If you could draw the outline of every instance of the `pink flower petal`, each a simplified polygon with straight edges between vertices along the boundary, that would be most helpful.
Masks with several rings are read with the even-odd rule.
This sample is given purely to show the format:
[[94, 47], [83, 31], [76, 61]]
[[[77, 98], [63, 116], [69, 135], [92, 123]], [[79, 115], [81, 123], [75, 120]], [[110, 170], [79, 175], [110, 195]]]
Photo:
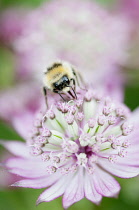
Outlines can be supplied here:
[[[139, 124], [139, 108], [138, 108], [134, 110], [128, 121], [130, 122], [128, 123], [133, 123], [134, 127], [134, 129], [137, 133], [137, 129], [136, 131], [135, 129], [138, 128]], [[134, 139], [133, 138], [133, 140], [134, 140]]]
[[92, 181], [92, 177], [91, 176], [93, 175], [90, 175], [86, 173], [85, 172], [84, 184], [85, 196], [86, 198], [94, 203], [99, 204], [100, 200], [101, 202], [102, 197], [96, 190], [94, 186], [94, 181]]
[[[127, 150], [127, 155], [123, 158], [119, 158], [116, 162], [116, 164], [124, 165], [128, 167], [129, 166], [133, 167], [135, 166], [139, 166], [139, 144], [137, 143], [134, 145], [129, 146], [129, 148]], [[132, 136], [129, 137], [132, 139]]]
[[117, 195], [118, 194], [120, 190], [120, 186], [118, 182], [110, 175], [102, 170], [98, 168], [97, 168], [94, 174], [93, 178], [95, 187], [97, 192], [103, 196], [109, 197], [113, 197]]
[[[0, 92], [0, 99], [1, 97], [0, 104], [0, 117], [11, 123], [11, 125], [16, 129], [17, 127], [17, 130], [23, 138], [27, 138], [27, 133], [30, 128], [31, 124], [32, 123], [34, 118], [34, 114], [38, 109], [40, 106], [42, 101], [40, 93], [40, 88], [37, 87], [30, 81], [27, 82], [18, 84], [13, 88], [6, 91], [4, 91]], [[38, 97], [39, 95], [39, 99], [38, 101]]]
[[15, 40], [22, 32], [24, 25], [24, 20], [23, 15], [27, 14], [22, 10], [18, 8], [18, 11], [15, 7], [15, 9], [8, 9], [4, 10], [4, 13], [1, 13], [1, 17], [0, 28], [1, 26], [0, 36], [3, 42], [4, 40], [6, 44], [11, 41]]
[[42, 161], [42, 163], [34, 159], [34, 160], [14, 158], [11, 158], [6, 161], [6, 166], [12, 174], [13, 173], [19, 175], [23, 177], [34, 178], [46, 175], [46, 168], [48, 164], [49, 163], [43, 163]]
[[[120, 162], [119, 160], [119, 165], [123, 166], [122, 165], [129, 167], [139, 167], [139, 158], [136, 158], [139, 156], [139, 152], [134, 154], [133, 153], [132, 158], [128, 157], [129, 158], [121, 158]], [[117, 163], [115, 164], [118, 164], [118, 160]]]
[[137, 176], [139, 173], [139, 168], [137, 167], [130, 166], [126, 165], [122, 165], [114, 163], [110, 163], [107, 159], [99, 159], [99, 165], [107, 171], [116, 176], [123, 178], [129, 178]]
[[138, 23], [139, 17], [139, 1], [137, 0], [121, 0], [123, 1], [119, 1], [120, 6], [122, 10], [122, 12], [123, 12], [129, 16], [129, 17], [133, 19], [134, 23], [136, 20]]
[[32, 127], [34, 116], [32, 113], [28, 112], [27, 113], [21, 114], [15, 117], [15, 115], [12, 120], [12, 124], [16, 131], [25, 139], [28, 137], [28, 134]]
[[55, 184], [43, 192], [39, 197], [36, 204], [38, 205], [39, 204], [42, 202], [48, 202], [62, 195], [67, 187], [67, 185], [69, 182], [71, 175], [69, 176], [63, 176], [63, 178], [58, 180]]
[[35, 179], [28, 179], [19, 181], [11, 185], [12, 186], [17, 187], [32, 188], [38, 189], [50, 186], [56, 182], [61, 178], [62, 174], [58, 173], [60, 174], [45, 175], [45, 177], [43, 177]]
[[63, 206], [65, 209], [72, 205], [74, 203], [84, 198], [83, 179], [84, 181], [83, 172], [83, 168], [79, 169], [78, 173], [73, 176], [70, 182], [70, 186], [69, 184], [65, 191], [63, 198]]
[[14, 155], [25, 158], [31, 157], [30, 156], [27, 145], [25, 143], [17, 141], [4, 141], [4, 140], [2, 141], [1, 139], [0, 144], [2, 145], [10, 152]]

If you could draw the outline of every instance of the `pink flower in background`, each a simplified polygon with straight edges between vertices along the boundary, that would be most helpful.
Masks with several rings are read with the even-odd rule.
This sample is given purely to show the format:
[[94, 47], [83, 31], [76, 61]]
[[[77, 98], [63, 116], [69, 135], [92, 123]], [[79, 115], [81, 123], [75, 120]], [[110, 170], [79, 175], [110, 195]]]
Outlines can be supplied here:
[[[45, 69], [48, 64], [57, 58], [67, 60], [77, 66], [84, 76], [86, 77], [85, 70], [97, 72], [98, 75], [94, 74], [95, 80], [98, 76], [100, 83], [100, 77], [104, 78], [104, 75], [109, 71], [115, 71], [115, 66], [125, 63], [129, 29], [128, 23], [127, 23], [125, 18], [121, 15], [112, 15], [92, 2], [88, 1], [85, 2], [81, 0], [69, 1], [61, 0], [59, 1], [53, 1], [45, 5], [29, 14], [28, 19], [21, 36], [13, 42], [13, 48], [22, 55], [21, 60], [29, 70], [37, 70]], [[78, 8], [78, 13], [72, 12]]]
[[[79, 71], [81, 71], [86, 80], [92, 82], [95, 86], [104, 85], [113, 91], [119, 92], [122, 82], [123, 84], [122, 77], [119, 72], [120, 70], [119, 66], [125, 63], [127, 55], [128, 43], [130, 28], [129, 24], [126, 18], [121, 14], [116, 15], [109, 12], [102, 8], [94, 2], [91, 1], [75, 0], [68, 1], [64, 0], [55, 0], [41, 6], [41, 7], [31, 11], [28, 11], [28, 15], [22, 16], [17, 25], [15, 20], [11, 25], [10, 23], [11, 31], [9, 28], [9, 23], [12, 19], [10, 13], [10, 20], [4, 21], [3, 17], [3, 27], [8, 28], [12, 34], [12, 24], [13, 26], [13, 31], [20, 31], [15, 37], [14, 35], [9, 44], [17, 57], [17, 74], [27, 78], [41, 77], [41, 73], [49, 64], [57, 59], [67, 60], [77, 67]], [[22, 26], [22, 30], [18, 29], [21, 27], [14, 28], [21, 24]], [[7, 37], [6, 30], [4, 30], [5, 37]], [[72, 12], [78, 10], [78, 12]], [[15, 19], [18, 20], [17, 16]]]
[[127, 15], [135, 21], [138, 21], [139, 19], [139, 1], [137, 0], [123, 0], [119, 1], [119, 2], [121, 9], [122, 7], [123, 12], [127, 13]]
[[[10, 183], [10, 184], [14, 181], [17, 181], [13, 179], [12, 178], [13, 174], [11, 177], [11, 174], [10, 174], [0, 166], [0, 188], [3, 188], [4, 186], [4, 188], [9, 185], [9, 181]], [[12, 182], [11, 181], [12, 179]]]
[[[137, 0], [120, 0], [118, 3], [118, 8], [120, 12], [121, 12], [128, 17], [129, 21], [131, 24], [131, 31], [130, 44], [129, 53], [129, 57], [125, 66], [126, 66], [126, 74], [128, 74], [124, 76], [129, 76], [129, 79], [131, 79], [131, 81], [135, 82], [138, 77], [139, 79], [139, 58], [138, 60], [139, 52], [139, 1]], [[138, 83], [138, 80], [137, 81]]]
[[[122, 87], [123, 83], [123, 79], [119, 72], [120, 72], [119, 64], [120, 65], [124, 64], [127, 54], [127, 46], [130, 28], [125, 18], [121, 15], [113, 15], [93, 2], [80, 0], [68, 1], [63, 0], [61, 1], [52, 1], [43, 5], [39, 8], [31, 11], [26, 11], [26, 15], [23, 15], [23, 10], [20, 14], [14, 10], [8, 11], [2, 14], [1, 23], [1, 38], [12, 51], [14, 53], [15, 63], [15, 79], [16, 83], [14, 87], [9, 90], [3, 91], [0, 94], [1, 99], [0, 104], [0, 115], [2, 118], [8, 120], [15, 128], [15, 123], [20, 116], [29, 114], [29, 119], [35, 113], [42, 101], [41, 97], [39, 93], [42, 86], [41, 82], [43, 69], [44, 71], [50, 62], [59, 59], [65, 59], [75, 65], [82, 74], [85, 80], [100, 88], [116, 99], [123, 100], [123, 91]], [[74, 13], [72, 12], [78, 8], [78, 13]]]
[[9, 186], [13, 183], [18, 181], [21, 180], [21, 177], [14, 174], [9, 173], [7, 169], [5, 167], [4, 169], [4, 164], [1, 162], [3, 162], [9, 158], [13, 156], [11, 155], [6, 151], [4, 151], [0, 153], [0, 162], [1, 160], [0, 167], [0, 189], [5, 188], [9, 188]]
[[[12, 125], [20, 134], [23, 138], [26, 138], [25, 130], [28, 131], [29, 127], [28, 127], [33, 121], [34, 115], [38, 109], [40, 109], [42, 103], [44, 103], [44, 99], [41, 94], [41, 87], [39, 91], [39, 89], [37, 85], [35, 83], [31, 82], [25, 82], [27, 83], [23, 83], [19, 84], [12, 88], [8, 90], [1, 91], [0, 96], [0, 114], [1, 118], [12, 124]], [[20, 127], [20, 132], [18, 129]], [[17, 127], [16, 125], [18, 125], [18, 128]]]
[[[131, 114], [129, 109], [125, 105], [113, 101], [108, 97], [103, 97], [96, 91], [88, 87], [88, 91], [77, 89], [78, 100], [66, 102], [54, 101], [46, 112], [44, 109], [36, 115], [31, 129], [28, 136], [26, 143], [13, 141], [7, 142], [1, 140], [1, 144], [11, 152], [15, 157], [8, 159], [5, 163], [5, 167], [12, 173], [24, 177], [21, 181], [15, 183], [11, 186], [35, 188], [42, 188], [49, 187], [38, 197], [37, 204], [50, 201], [62, 195], [63, 195], [63, 207], [66, 208], [85, 197], [96, 204], [100, 202], [103, 196], [110, 197], [116, 197], [120, 190], [120, 187], [118, 183], [110, 174], [123, 178], [130, 178], [139, 175], [139, 138], [138, 140], [139, 133], [138, 129], [139, 123], [139, 109]], [[53, 98], [50, 95], [50, 100]], [[30, 123], [28, 126], [31, 127]]]
[[1, 14], [0, 24], [1, 28], [0, 35], [0, 40], [4, 42], [5, 42], [6, 46], [7, 45], [11, 43], [22, 34], [22, 31], [25, 26], [24, 25], [24, 21], [26, 21], [22, 18], [24, 13], [25, 16], [25, 9], [24, 11], [18, 8], [14, 8], [16, 9], [9, 9], [5, 11]]

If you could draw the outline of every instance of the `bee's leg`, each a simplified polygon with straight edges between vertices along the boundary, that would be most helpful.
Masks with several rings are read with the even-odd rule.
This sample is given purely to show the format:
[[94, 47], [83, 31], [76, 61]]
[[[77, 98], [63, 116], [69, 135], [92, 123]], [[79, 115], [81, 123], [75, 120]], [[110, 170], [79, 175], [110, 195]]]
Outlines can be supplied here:
[[71, 91], [68, 91], [68, 92], [70, 95], [70, 97], [71, 95], [74, 100], [76, 98], [77, 99], [76, 93], [75, 92], [73, 88], [71, 86], [72, 91], [73, 89], [74, 95], [73, 95]]
[[74, 86], [74, 90], [76, 85], [75, 79], [71, 78], [70, 81], [72, 81]]
[[66, 101], [62, 95], [61, 96], [61, 92], [55, 89], [54, 88], [53, 92], [58, 93], [63, 100], [64, 101]]
[[58, 93], [63, 100], [66, 101], [63, 96], [62, 96], [60, 92], [58, 92]]
[[71, 87], [74, 93], [75, 97], [73, 97], [77, 99], [76, 90], [76, 84], [75, 79], [74, 80], [73, 78], [69, 80], [72, 81], [74, 86], [73, 89], [71, 85]]
[[43, 87], [43, 93], [45, 98], [45, 102], [48, 109], [48, 107], [47, 94], [47, 88], [45, 87]]

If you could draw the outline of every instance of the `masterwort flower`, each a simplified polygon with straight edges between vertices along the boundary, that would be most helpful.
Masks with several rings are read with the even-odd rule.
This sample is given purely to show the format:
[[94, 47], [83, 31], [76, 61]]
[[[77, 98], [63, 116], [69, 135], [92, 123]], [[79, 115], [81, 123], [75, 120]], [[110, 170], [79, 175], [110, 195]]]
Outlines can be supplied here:
[[139, 110], [137, 110], [132, 115], [129, 109], [125, 105], [115, 102], [108, 97], [103, 96], [90, 87], [89, 90], [77, 90], [77, 100], [71, 100], [67, 102], [59, 101], [53, 99], [54, 102], [47, 109], [43, 109], [36, 114], [32, 128], [29, 133], [26, 143], [13, 141], [8, 142], [0, 141], [15, 157], [9, 158], [5, 163], [5, 167], [12, 173], [24, 178], [20, 181], [16, 182], [12, 186], [20, 187], [39, 188], [49, 187], [38, 197], [37, 204], [50, 201], [62, 195], [63, 195], [63, 207], [66, 208], [85, 197], [96, 204], [100, 202], [103, 196], [110, 197], [116, 197], [120, 190], [120, 185], [110, 174], [123, 178], [129, 178], [139, 175], [139, 138], [138, 140], [139, 132], [138, 128], [139, 122]]
[[[35, 84], [36, 83], [28, 82], [30, 83], [26, 82], [19, 85], [19, 84], [14, 87], [10, 89], [1, 91], [0, 96], [0, 117], [4, 119], [7, 122], [11, 124], [22, 137], [26, 138], [27, 132], [24, 130], [28, 130], [29, 124], [31, 124], [34, 118], [34, 114], [40, 107], [43, 99], [41, 96], [40, 92], [41, 92]], [[37, 96], [38, 94], [39, 99], [38, 101]]]
[[139, 53], [139, 1], [137, 0], [120, 0], [119, 3], [118, 9], [124, 14], [128, 17], [129, 21], [127, 22], [131, 22], [132, 29], [131, 34], [130, 44], [129, 53], [129, 57], [125, 66], [125, 71], [128, 82], [137, 83], [138, 85], [139, 71], [139, 61], [138, 57]]
[[[12, 16], [12, 12], [7, 13], [2, 15], [1, 31], [3, 39], [11, 34], [17, 34], [12, 36], [14, 38], [8, 38], [8, 44], [17, 57], [17, 62], [18, 74], [24, 75], [28, 76], [46, 68], [53, 60], [57, 59], [67, 60], [77, 66], [78, 66], [80, 71], [82, 71], [82, 75], [86, 77], [86, 72], [88, 72], [88, 81], [91, 77], [91, 83], [93, 78], [89, 75], [93, 75], [95, 84], [111, 84], [112, 88], [115, 84], [119, 85], [119, 81], [120, 79], [117, 74], [119, 71], [119, 66], [125, 63], [127, 56], [128, 42], [130, 33], [130, 25], [125, 17], [121, 14], [113, 14], [94, 2], [89, 0], [85, 1], [81, 0], [54, 0], [45, 4], [44, 4], [39, 8], [26, 12], [27, 14], [18, 17], [18, 13], [13, 12], [13, 19]], [[72, 12], [78, 10], [78, 12]]]
[[[42, 5], [38, 8], [26, 11], [25, 9], [19, 10], [13, 9], [5, 11], [1, 14], [0, 31], [0, 39], [11, 51], [14, 55], [15, 62], [14, 87], [0, 93], [0, 117], [9, 121], [14, 126], [13, 119], [14, 114], [18, 112], [18, 116], [28, 111], [28, 106], [22, 106], [28, 101], [31, 107], [34, 107], [34, 100], [37, 104], [40, 100], [37, 93], [35, 100], [34, 88], [40, 90], [40, 84], [37, 79], [42, 80], [42, 73], [50, 63], [58, 59], [63, 60], [67, 60], [77, 67], [82, 74], [85, 80], [92, 83], [98, 87], [107, 89], [110, 94], [119, 100], [123, 100], [123, 79], [120, 73], [120, 66], [126, 62], [128, 43], [130, 32], [130, 25], [125, 17], [121, 14], [113, 14], [93, 1], [87, 0], [86, 1], [80, 0], [53, 0]], [[36, 87], [33, 87], [32, 82], [36, 83]], [[30, 96], [33, 100], [27, 101]], [[33, 114], [34, 109], [30, 110]], [[78, 10], [78, 12], [72, 12]], [[21, 83], [21, 88], [19, 87]]]
[[119, 9], [121, 9], [123, 13], [127, 13], [128, 16], [134, 20], [134, 24], [137, 20], [138, 23], [139, 17], [139, 1], [137, 0], [122, 0], [118, 2], [119, 4]]

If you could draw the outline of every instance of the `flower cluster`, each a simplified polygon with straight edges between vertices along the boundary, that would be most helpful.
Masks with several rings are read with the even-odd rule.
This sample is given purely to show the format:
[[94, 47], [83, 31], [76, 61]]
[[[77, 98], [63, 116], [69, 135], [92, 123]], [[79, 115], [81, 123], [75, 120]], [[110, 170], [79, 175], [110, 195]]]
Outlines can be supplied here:
[[8, 121], [9, 121], [18, 115], [21, 115], [23, 112], [23, 110], [33, 113], [37, 110], [38, 110], [41, 105], [42, 100], [40, 96], [40, 100], [36, 100], [36, 96], [39, 95], [40, 95], [40, 91], [37, 86], [36, 87], [34, 83], [27, 83], [27, 82], [23, 84], [19, 84], [12, 88], [8, 90], [4, 90], [0, 92], [0, 99], [1, 97], [0, 106], [0, 116], [4, 118]]
[[64, 208], [68, 208], [69, 206], [85, 197], [98, 205], [103, 196], [111, 197], [116, 196], [120, 189], [120, 187], [118, 183], [109, 173], [119, 177], [126, 178], [137, 176], [139, 174], [139, 170], [138, 166], [139, 162], [138, 154], [139, 150], [137, 123], [133, 126], [134, 117], [130, 117], [132, 116], [129, 109], [122, 104], [114, 102], [108, 97], [103, 97], [94, 90], [90, 89], [88, 91], [84, 90], [78, 90], [77, 93], [78, 99], [69, 101], [69, 102], [56, 101], [46, 110], [38, 113], [35, 118], [33, 126], [28, 136], [27, 144], [19, 142], [0, 142], [17, 157], [11, 158], [6, 162], [6, 166], [10, 171], [10, 172], [27, 178], [13, 184], [13, 186], [39, 188], [49, 187], [40, 196], [37, 201], [37, 204], [45, 201], [47, 202], [59, 196], [63, 195], [63, 204]]
[[130, 81], [135, 84], [136, 81], [138, 84], [138, 80], [137, 80], [139, 73], [138, 74], [139, 64], [138, 56], [139, 54], [139, 1], [137, 0], [123, 0], [118, 2], [118, 7], [120, 11], [121, 12], [128, 17], [129, 21], [127, 22], [131, 22], [132, 29], [131, 34], [130, 41], [129, 56], [126, 65], [125, 64], [126, 69], [125, 76], [127, 77], [128, 81]]
[[[70, 101], [68, 102], [70, 103], [60, 102], [54, 108], [53, 106], [49, 109], [44, 114], [40, 113], [38, 115], [34, 122], [34, 127], [31, 134], [31, 138], [27, 140], [30, 146], [31, 144], [31, 155], [41, 155], [43, 161], [50, 161], [51, 165], [48, 166], [48, 171], [55, 168], [54, 172], [61, 170], [67, 174], [72, 171], [72, 165], [73, 167], [73, 173], [78, 166], [83, 165], [89, 173], [94, 172], [95, 165], [93, 164], [97, 162], [97, 159], [102, 158], [108, 159], [111, 162], [115, 162], [118, 157], [124, 157], [126, 154], [126, 149], [129, 145], [129, 135], [133, 129], [133, 125], [126, 122], [126, 119], [130, 111], [125, 107], [121, 106], [117, 106], [108, 99], [104, 100], [99, 99], [96, 93], [87, 92], [84, 97], [75, 101], [76, 102]], [[62, 162], [62, 166], [61, 165], [53, 166], [54, 162], [58, 163]], [[63, 168], [63, 158], [64, 156], [64, 164], [67, 168]], [[51, 150], [52, 148], [57, 151], [53, 152]]]
[[[58, 59], [67, 60], [73, 64], [82, 74], [85, 80], [102, 89], [108, 91], [109, 95], [113, 96], [119, 100], [123, 100], [123, 91], [122, 89], [123, 79], [119, 72], [120, 70], [119, 65], [121, 65], [125, 62], [127, 55], [128, 42], [130, 27], [125, 17], [122, 15], [113, 14], [91, 1], [75, 0], [68, 1], [64, 0], [54, 0], [45, 4], [44, 4], [39, 8], [28, 11], [23, 10], [17, 12], [16, 9], [6, 11], [1, 14], [0, 29], [0, 41], [6, 43], [5, 47], [8, 47], [14, 55], [15, 63], [15, 74], [14, 76], [15, 86], [9, 90], [0, 93], [1, 100], [0, 103], [0, 117], [9, 121], [14, 126], [13, 119], [14, 113], [22, 114], [23, 110], [28, 113], [28, 106], [25, 105], [30, 103], [30, 108], [34, 106], [37, 102], [41, 101], [40, 94], [33, 94], [40, 91], [40, 82], [37, 81], [42, 79], [43, 70], [47, 67], [49, 63], [53, 62]], [[78, 13], [72, 13], [77, 9], [78, 7]], [[31, 110], [33, 114], [34, 108]], [[30, 96], [33, 100], [29, 99]]]
[[[119, 67], [117, 66], [124, 64], [127, 57], [128, 42], [130, 29], [129, 22], [127, 25], [127, 20], [122, 14], [112, 14], [94, 2], [91, 1], [75, 0], [68, 1], [64, 0], [53, 0], [30, 12], [24, 16], [23, 14], [18, 17], [13, 10], [13, 19], [12, 16], [12, 11], [3, 15], [1, 26], [3, 29], [2, 31], [4, 39], [8, 34], [13, 34], [13, 39], [10, 39], [10, 46], [17, 56], [18, 68], [18, 72], [23, 76], [28, 76], [37, 72], [41, 69], [45, 69], [47, 65], [58, 58], [63, 60], [67, 60], [79, 68], [85, 78], [88, 70], [88, 80], [91, 78], [92, 83], [92, 77], [89, 77], [92, 74], [94, 78], [93, 83], [100, 84], [109, 84], [113, 85], [114, 81], [111, 84], [111, 77], [112, 79], [114, 74], [115, 81], [117, 73]], [[72, 12], [77, 10], [78, 8], [78, 12]], [[16, 23], [14, 27], [14, 22]]]

